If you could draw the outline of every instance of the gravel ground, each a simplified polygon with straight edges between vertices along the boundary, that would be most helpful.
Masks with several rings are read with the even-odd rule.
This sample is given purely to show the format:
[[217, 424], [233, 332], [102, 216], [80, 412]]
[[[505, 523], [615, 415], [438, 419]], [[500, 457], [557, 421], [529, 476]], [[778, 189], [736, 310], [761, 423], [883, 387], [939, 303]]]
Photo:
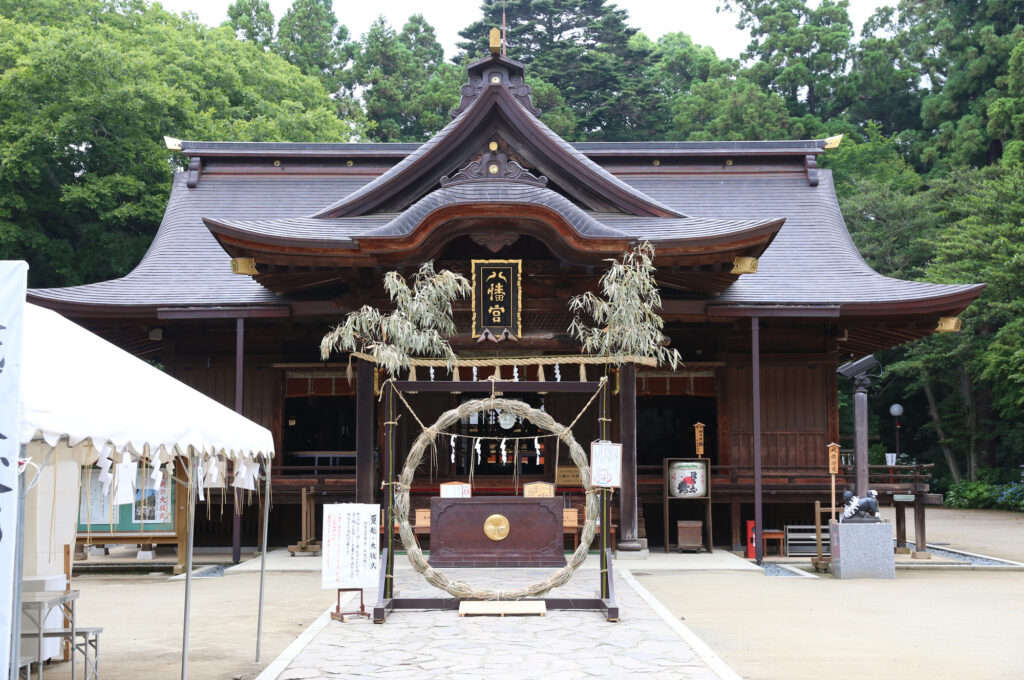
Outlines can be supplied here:
[[942, 549], [934, 547], [929, 547], [927, 551], [938, 556], [977, 566], [1014, 566], [1012, 563], [1001, 560], [986, 558]]
[[791, 577], [798, 578], [800, 575], [793, 573], [793, 572], [778, 565], [770, 563], [765, 563], [763, 566], [765, 576], [780, 577]]

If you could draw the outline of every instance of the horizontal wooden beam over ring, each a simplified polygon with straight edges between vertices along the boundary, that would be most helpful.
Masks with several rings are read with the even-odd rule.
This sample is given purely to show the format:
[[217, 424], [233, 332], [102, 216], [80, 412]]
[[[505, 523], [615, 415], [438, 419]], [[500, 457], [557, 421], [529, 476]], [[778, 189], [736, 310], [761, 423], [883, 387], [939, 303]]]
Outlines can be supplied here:
[[394, 381], [395, 388], [404, 392], [465, 392], [488, 393], [492, 391], [508, 393], [552, 392], [565, 393], [593, 393], [602, 385], [601, 381], [492, 381], [488, 380], [476, 381]]

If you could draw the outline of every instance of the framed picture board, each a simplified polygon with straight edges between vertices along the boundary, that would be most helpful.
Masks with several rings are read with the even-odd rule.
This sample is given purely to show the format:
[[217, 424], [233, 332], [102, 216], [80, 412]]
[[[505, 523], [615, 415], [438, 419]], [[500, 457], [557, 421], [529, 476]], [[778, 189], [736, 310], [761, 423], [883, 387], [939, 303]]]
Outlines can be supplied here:
[[144, 532], [148, 535], [163, 533], [174, 536], [174, 506], [175, 486], [169, 474], [163, 475], [159, 486], [155, 487], [148, 471], [138, 470], [135, 482], [135, 500], [132, 504], [111, 505], [114, 491], [111, 487], [109, 495], [103, 495], [99, 479], [100, 469], [94, 467], [82, 469], [78, 533], [96, 533], [107, 534]]

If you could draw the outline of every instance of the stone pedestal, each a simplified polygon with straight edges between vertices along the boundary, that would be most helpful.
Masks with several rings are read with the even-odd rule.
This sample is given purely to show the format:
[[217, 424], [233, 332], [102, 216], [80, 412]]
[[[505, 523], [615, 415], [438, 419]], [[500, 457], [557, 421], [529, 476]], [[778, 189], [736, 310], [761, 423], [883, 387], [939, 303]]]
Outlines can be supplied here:
[[893, 548], [892, 528], [887, 523], [841, 523], [830, 521], [832, 566], [834, 576], [841, 579], [862, 578], [895, 578], [895, 564]]

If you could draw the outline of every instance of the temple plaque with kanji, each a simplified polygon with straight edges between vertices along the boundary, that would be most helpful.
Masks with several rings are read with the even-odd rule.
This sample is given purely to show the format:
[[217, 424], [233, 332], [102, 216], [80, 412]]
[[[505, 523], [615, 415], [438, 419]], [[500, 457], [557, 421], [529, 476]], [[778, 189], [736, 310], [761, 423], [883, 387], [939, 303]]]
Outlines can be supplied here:
[[517, 337], [521, 336], [521, 280], [522, 260], [472, 260], [473, 309], [473, 336], [478, 337], [488, 330], [494, 337], [500, 337], [506, 330], [512, 335]]

